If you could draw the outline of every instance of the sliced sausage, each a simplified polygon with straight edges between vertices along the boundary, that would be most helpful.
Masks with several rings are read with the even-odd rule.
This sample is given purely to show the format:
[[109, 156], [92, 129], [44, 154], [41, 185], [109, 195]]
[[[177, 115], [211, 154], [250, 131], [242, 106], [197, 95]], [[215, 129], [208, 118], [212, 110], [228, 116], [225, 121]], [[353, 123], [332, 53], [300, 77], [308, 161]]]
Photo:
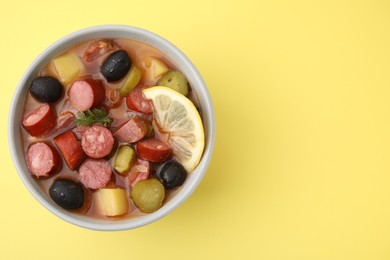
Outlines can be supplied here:
[[106, 128], [102, 126], [94, 125], [88, 128], [84, 133], [82, 139], [81, 144], [84, 151], [89, 157], [96, 158], [102, 158], [108, 155], [111, 151], [113, 147], [114, 143], [114, 138], [111, 132]]
[[111, 166], [110, 166], [109, 162], [103, 159], [93, 159], [89, 158], [83, 162], [79, 169], [79, 174], [81, 183], [87, 188], [96, 189], [105, 187], [109, 182], [111, 178], [112, 172]]
[[86, 79], [80, 80], [74, 82], [70, 88], [68, 93], [71, 104], [80, 111], [84, 111], [92, 108], [101, 106], [104, 101], [106, 97], [105, 88], [101, 82], [96, 80], [90, 79]]
[[86, 155], [82, 149], [80, 141], [77, 140], [75, 136], [71, 130], [68, 131], [54, 138], [54, 141], [56, 145], [60, 151], [67, 164], [71, 170], [75, 170], [86, 157]]
[[87, 62], [91, 62], [112, 50], [118, 49], [117, 45], [112, 41], [108, 40], [99, 40], [92, 42], [86, 50], [83, 56], [84, 60]]
[[122, 142], [133, 143], [138, 141], [144, 137], [147, 133], [149, 128], [149, 125], [147, 121], [138, 116], [133, 116], [133, 117], [114, 133], [114, 137], [119, 141]]
[[171, 147], [166, 143], [154, 138], [148, 138], [150, 139], [145, 139], [138, 142], [137, 145], [137, 153], [139, 158], [145, 160], [152, 162], [161, 162], [167, 160], [171, 155]]
[[43, 142], [38, 142], [30, 145], [27, 151], [26, 159], [28, 168], [31, 174], [40, 177], [47, 177], [55, 172], [59, 169], [60, 163], [59, 155], [57, 151], [51, 146]]
[[127, 107], [131, 110], [137, 111], [142, 113], [149, 114], [153, 112], [151, 100], [146, 99], [142, 91], [147, 86], [139, 85], [133, 89], [127, 97], [126, 100]]
[[138, 159], [137, 160], [132, 166], [126, 179], [129, 186], [134, 187], [135, 184], [139, 181], [147, 179], [150, 175], [150, 162]]
[[26, 116], [23, 120], [22, 124], [26, 131], [32, 136], [39, 136], [45, 133], [46, 133], [53, 128], [56, 124], [56, 116], [49, 104], [44, 104]]

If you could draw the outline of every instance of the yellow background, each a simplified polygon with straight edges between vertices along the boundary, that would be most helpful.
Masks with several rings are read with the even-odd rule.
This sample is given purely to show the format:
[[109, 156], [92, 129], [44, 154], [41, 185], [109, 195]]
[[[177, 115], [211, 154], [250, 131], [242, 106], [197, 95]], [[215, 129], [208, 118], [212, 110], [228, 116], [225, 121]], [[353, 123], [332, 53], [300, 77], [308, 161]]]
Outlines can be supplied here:
[[[12, 1], [0, 0], [0, 138], [0, 259], [279, 259], [390, 259], [390, 2], [385, 0], [277, 1], [224, 0], [170, 1], [153, 0], [143, 1], [120, 0], [114, 1]], [[200, 185], [188, 201], [168, 216], [148, 226], [124, 232], [99, 232], [82, 229], [62, 221], [43, 208], [26, 190], [14, 169], [8, 147], [6, 127], [11, 97], [19, 79], [33, 59], [50, 44], [61, 37], [84, 27], [111, 23], [133, 25], [153, 31], [174, 43], [193, 61], [205, 79], [214, 102], [217, 121], [217, 136], [214, 155], [208, 171]]]

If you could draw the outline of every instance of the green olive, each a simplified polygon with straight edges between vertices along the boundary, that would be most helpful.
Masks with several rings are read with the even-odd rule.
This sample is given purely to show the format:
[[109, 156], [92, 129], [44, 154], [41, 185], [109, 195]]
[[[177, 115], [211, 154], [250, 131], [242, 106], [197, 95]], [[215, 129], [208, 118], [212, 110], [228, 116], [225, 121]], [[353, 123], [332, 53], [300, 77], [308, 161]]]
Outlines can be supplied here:
[[131, 197], [136, 206], [143, 212], [148, 213], [154, 212], [160, 208], [164, 199], [165, 195], [165, 191], [163, 186], [160, 181], [154, 178], [148, 179], [137, 182], [131, 192]]
[[188, 82], [184, 74], [178, 71], [168, 71], [168, 72], [164, 74], [162, 78], [158, 81], [158, 85], [168, 87], [184, 95], [185, 97], [188, 93]]

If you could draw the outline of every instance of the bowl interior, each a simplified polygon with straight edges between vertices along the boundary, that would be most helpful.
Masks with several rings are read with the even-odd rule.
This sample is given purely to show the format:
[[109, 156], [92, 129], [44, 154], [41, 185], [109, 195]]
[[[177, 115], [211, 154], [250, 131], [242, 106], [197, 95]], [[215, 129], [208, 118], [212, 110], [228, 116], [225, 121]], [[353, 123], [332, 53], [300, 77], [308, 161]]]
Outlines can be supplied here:
[[[76, 32], [64, 37], [50, 46], [37, 57], [29, 67], [19, 82], [17, 87], [11, 104], [8, 129], [10, 149], [13, 160], [18, 173], [25, 185], [35, 198], [50, 211], [64, 220], [76, 225], [87, 228], [97, 230], [122, 230], [135, 228], [152, 222], [164, 216], [174, 209], [187, 199], [197, 186], [203, 177], [211, 159], [215, 136], [215, 123], [214, 112], [210, 96], [202, 78], [194, 66], [182, 52], [169, 42], [157, 35], [145, 30], [129, 26], [111, 25], [87, 28]], [[128, 38], [143, 42], [158, 49], [181, 71], [185, 74], [191, 86], [195, 92], [200, 102], [200, 109], [205, 131], [205, 149], [202, 159], [196, 169], [188, 177], [185, 183], [181, 188], [176, 195], [168, 199], [158, 211], [144, 216], [120, 220], [107, 220], [94, 218], [73, 213], [63, 209], [55, 204], [40, 187], [31, 175], [26, 167], [20, 134], [20, 123], [22, 119], [22, 115], [25, 97], [27, 93], [30, 82], [35, 78], [37, 74], [52, 58], [73, 46], [85, 41], [99, 38]]]

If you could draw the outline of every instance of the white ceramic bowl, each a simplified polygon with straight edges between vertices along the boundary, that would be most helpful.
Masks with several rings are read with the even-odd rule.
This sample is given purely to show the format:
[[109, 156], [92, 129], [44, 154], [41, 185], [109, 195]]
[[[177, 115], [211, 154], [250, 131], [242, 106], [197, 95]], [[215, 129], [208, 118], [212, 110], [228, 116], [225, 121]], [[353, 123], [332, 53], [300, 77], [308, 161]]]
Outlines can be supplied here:
[[[24, 184], [34, 197], [45, 207], [50, 211], [62, 219], [78, 226], [95, 230], [111, 231], [132, 229], [138, 227], [148, 224], [157, 220], [171, 212], [186, 200], [196, 188], [202, 179], [207, 169], [211, 159], [215, 138], [215, 120], [213, 107], [210, 95], [204, 82], [198, 71], [188, 58], [175, 46], [161, 37], [151, 32], [142, 29], [129, 26], [119, 25], [107, 25], [87, 28], [75, 32], [61, 39], [50, 46], [39, 55], [32, 63], [22, 77], [16, 88], [10, 108], [8, 130], [9, 145], [12, 157], [17, 171]], [[205, 136], [206, 140], [204, 154], [197, 168], [189, 176], [179, 192], [165, 203], [158, 211], [144, 216], [129, 219], [117, 220], [109, 220], [99, 219], [73, 213], [63, 209], [55, 204], [46, 193], [39, 186], [27, 169], [20, 137], [22, 114], [25, 97], [28, 91], [28, 87], [30, 83], [36, 76], [43, 66], [49, 62], [52, 58], [73, 46], [85, 41], [97, 38], [128, 38], [146, 43], [158, 49], [165, 54], [176, 67], [185, 74], [191, 86], [198, 96], [200, 103], [205, 131]]]

